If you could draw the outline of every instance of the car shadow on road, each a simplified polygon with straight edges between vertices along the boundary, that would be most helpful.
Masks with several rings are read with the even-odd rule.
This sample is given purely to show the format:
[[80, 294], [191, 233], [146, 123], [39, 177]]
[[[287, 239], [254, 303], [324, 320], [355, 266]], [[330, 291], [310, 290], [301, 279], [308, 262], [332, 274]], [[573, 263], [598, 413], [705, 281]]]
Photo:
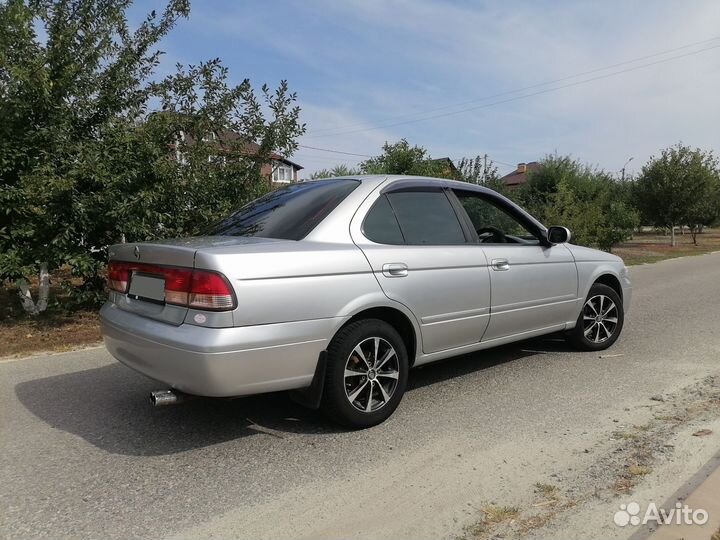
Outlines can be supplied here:
[[[291, 401], [286, 393], [267, 394], [236, 399], [195, 399], [178, 406], [154, 408], [149, 403], [149, 392], [162, 386], [116, 363], [97, 368], [23, 382], [15, 386], [17, 398], [30, 412], [54, 428], [71, 433], [108, 452], [126, 455], [169, 455], [259, 434], [281, 437], [288, 433], [311, 435], [333, 434], [345, 431], [326, 419], [321, 413], [303, 408]], [[411, 372], [407, 397], [411, 399], [413, 390], [477, 372], [525, 357], [545, 352], [568, 350], [564, 344], [534, 341], [502, 347], [426, 366]]]
[[175, 406], [155, 408], [150, 405], [149, 391], [165, 388], [161, 383], [154, 382], [117, 363], [102, 367], [28, 381], [16, 385], [15, 392], [20, 402], [31, 412], [54, 428], [72, 433], [109, 452], [130, 455], [163, 455], [177, 453], [262, 433], [273, 435], [274, 432], [326, 433], [338, 430], [320, 415], [293, 403], [285, 393], [266, 394], [239, 399], [211, 399], [197, 398]]

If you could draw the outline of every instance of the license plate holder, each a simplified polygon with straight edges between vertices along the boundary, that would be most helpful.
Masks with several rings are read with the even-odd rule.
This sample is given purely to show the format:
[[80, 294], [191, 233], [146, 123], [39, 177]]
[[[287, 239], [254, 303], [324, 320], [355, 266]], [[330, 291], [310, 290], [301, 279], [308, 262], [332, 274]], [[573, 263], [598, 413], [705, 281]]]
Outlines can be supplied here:
[[164, 291], [165, 286], [163, 278], [155, 276], [139, 273], [133, 273], [128, 294], [132, 298], [161, 304], [165, 302]]

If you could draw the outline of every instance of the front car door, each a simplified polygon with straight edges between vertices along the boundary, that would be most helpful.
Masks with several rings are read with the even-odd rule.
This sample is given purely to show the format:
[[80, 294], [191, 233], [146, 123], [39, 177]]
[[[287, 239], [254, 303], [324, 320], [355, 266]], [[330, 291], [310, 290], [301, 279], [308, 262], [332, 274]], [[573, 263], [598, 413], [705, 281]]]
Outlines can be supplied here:
[[461, 212], [448, 190], [440, 186], [431, 186], [426, 182], [395, 182], [384, 189], [374, 201], [366, 201], [356, 216], [352, 228], [354, 241], [364, 252], [386, 296], [407, 306], [415, 315], [420, 325], [423, 352], [427, 354], [479, 342], [488, 324], [490, 303], [490, 278], [485, 257], [461, 221]]
[[563, 329], [567, 323], [576, 320], [577, 314], [578, 277], [574, 259], [569, 249], [563, 245], [549, 245], [539, 224], [507, 200], [493, 193], [454, 189], [453, 192], [465, 210], [472, 227], [476, 231], [478, 244], [485, 254], [489, 264], [492, 295], [490, 321], [482, 341]]

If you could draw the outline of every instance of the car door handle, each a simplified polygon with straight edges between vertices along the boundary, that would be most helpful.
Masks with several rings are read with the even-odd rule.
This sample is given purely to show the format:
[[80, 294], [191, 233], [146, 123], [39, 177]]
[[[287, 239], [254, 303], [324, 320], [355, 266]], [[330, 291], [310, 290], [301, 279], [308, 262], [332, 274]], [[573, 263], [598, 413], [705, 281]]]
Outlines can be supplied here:
[[408, 275], [408, 266], [403, 263], [387, 263], [382, 265], [382, 269], [383, 275], [387, 277], [404, 277]]
[[510, 269], [509, 260], [502, 258], [492, 259], [491, 264], [492, 269], [496, 271], [506, 271]]

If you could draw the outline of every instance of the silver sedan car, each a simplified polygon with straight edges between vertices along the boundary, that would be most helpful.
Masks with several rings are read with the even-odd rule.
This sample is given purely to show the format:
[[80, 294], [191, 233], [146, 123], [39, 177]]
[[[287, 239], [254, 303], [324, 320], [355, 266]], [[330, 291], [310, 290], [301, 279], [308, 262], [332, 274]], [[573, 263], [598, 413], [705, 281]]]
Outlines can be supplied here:
[[561, 332], [579, 349], [593, 351], [608, 348], [619, 338], [633, 292], [623, 260], [614, 255], [569, 243], [571, 233], [563, 227], [546, 227], [505, 197], [484, 187], [450, 180], [385, 175], [333, 179], [291, 184], [246, 205], [213, 227], [208, 236], [112, 246], [109, 251], [108, 281], [111, 295], [101, 311], [102, 330], [107, 348], [120, 362], [168, 386], [153, 396], [158, 404], [172, 402], [185, 395], [226, 397], [287, 390], [302, 404], [321, 408], [338, 421], [350, 427], [368, 427], [384, 421], [396, 409], [404, 393], [410, 368], [431, 362], [545, 334]]

